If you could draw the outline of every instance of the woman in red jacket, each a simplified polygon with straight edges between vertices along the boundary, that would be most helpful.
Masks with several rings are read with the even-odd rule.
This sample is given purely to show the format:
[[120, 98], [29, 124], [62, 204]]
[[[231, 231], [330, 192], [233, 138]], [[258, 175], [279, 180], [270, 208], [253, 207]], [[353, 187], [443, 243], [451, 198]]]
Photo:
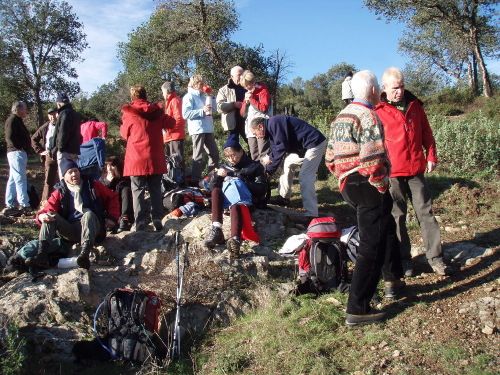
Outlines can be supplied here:
[[145, 199], [145, 193], [148, 189], [151, 199], [151, 216], [155, 230], [159, 232], [162, 228], [161, 222], [163, 211], [161, 189], [161, 180], [162, 174], [166, 173], [166, 164], [163, 152], [163, 142], [162, 129], [173, 127], [175, 120], [165, 114], [163, 109], [158, 104], [148, 102], [145, 87], [136, 84], [130, 88], [131, 103], [122, 106], [122, 124], [120, 128], [120, 135], [127, 141], [123, 176], [130, 176], [131, 183], [136, 231], [144, 231], [149, 220], [146, 216], [147, 211], [147, 203]]

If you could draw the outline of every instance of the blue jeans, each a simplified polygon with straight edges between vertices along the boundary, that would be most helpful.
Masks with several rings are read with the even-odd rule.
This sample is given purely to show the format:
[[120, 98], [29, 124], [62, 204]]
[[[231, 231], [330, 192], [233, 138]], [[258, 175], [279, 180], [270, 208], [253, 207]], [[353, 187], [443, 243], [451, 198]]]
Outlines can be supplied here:
[[5, 201], [6, 207], [14, 207], [16, 198], [19, 205], [23, 207], [30, 207], [27, 189], [27, 177], [26, 170], [28, 158], [26, 151], [12, 151], [7, 153], [7, 157], [9, 166], [9, 177], [6, 186]]

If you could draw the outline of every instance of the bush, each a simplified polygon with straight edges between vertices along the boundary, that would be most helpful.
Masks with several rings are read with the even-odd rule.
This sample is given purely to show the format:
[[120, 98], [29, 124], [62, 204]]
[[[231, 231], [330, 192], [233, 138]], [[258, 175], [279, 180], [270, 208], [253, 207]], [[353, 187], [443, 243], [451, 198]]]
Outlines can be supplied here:
[[26, 343], [24, 339], [20, 337], [17, 326], [11, 323], [6, 323], [0, 330], [0, 373], [6, 375], [13, 375], [22, 373], [22, 370], [25, 359], [25, 347]]
[[436, 116], [430, 119], [431, 123], [433, 127], [440, 161], [453, 173], [462, 177], [488, 177], [495, 176], [499, 171], [500, 149], [500, 127], [498, 121], [488, 118], [481, 114], [474, 116], [470, 116], [466, 119], [456, 120], [447, 119], [441, 116]]

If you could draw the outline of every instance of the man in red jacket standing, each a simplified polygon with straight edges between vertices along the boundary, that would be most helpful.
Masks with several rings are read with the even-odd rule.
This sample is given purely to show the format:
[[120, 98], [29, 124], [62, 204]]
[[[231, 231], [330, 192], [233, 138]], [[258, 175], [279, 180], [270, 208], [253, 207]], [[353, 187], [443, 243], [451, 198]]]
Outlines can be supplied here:
[[391, 164], [390, 183], [390, 191], [394, 201], [392, 212], [397, 224], [397, 234], [400, 241], [401, 255], [405, 276], [409, 277], [413, 275], [413, 267], [411, 261], [411, 246], [406, 225], [407, 199], [410, 198], [421, 227], [422, 236], [426, 250], [426, 257], [434, 272], [440, 275], [446, 275], [449, 271], [443, 261], [439, 226], [433, 214], [431, 196], [426, 184], [424, 173], [433, 171], [438, 163], [435, 141], [421, 101], [410, 92], [404, 88], [404, 80], [402, 72], [398, 68], [390, 67], [384, 73], [382, 79], [384, 90], [381, 103], [376, 107], [376, 112], [383, 124], [385, 136], [385, 144]]

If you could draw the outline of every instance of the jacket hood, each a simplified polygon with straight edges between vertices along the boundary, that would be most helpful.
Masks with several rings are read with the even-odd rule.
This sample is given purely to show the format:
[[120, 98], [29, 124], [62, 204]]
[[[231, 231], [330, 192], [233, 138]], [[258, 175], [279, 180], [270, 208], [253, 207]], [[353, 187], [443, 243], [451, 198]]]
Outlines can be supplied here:
[[[405, 90], [404, 95], [404, 101], [405, 99], [406, 103], [410, 103], [416, 100], [422, 105], [423, 105], [423, 102], [419, 99], [412, 93], [408, 90]], [[381, 101], [385, 103], [388, 103], [387, 96], [385, 92], [384, 91], [381, 95]]]
[[162, 116], [162, 110], [160, 106], [156, 103], [151, 103], [146, 100], [142, 99], [137, 99], [128, 104], [127, 104], [122, 107], [122, 111], [125, 113], [136, 115], [143, 118], [147, 120], [154, 120]]

